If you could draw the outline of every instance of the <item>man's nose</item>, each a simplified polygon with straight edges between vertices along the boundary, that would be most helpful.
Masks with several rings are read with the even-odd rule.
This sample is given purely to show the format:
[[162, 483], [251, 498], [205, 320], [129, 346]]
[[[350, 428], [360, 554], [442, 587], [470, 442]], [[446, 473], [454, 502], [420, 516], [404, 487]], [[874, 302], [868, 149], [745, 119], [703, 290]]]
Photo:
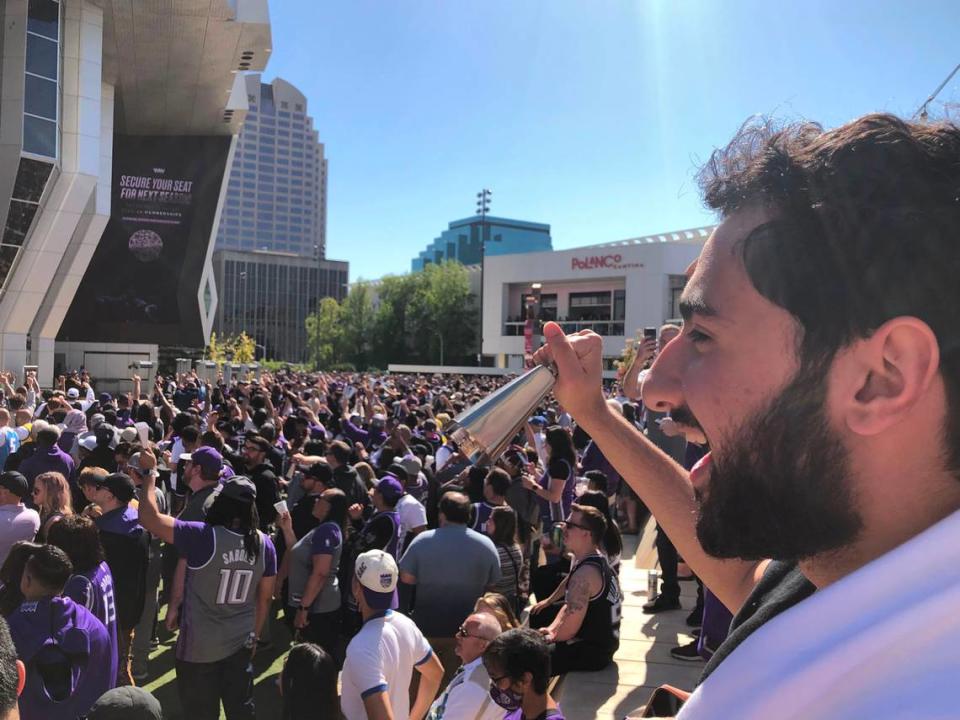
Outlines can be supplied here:
[[667, 412], [676, 407], [684, 406], [681, 380], [684, 362], [686, 342], [681, 335], [665, 345], [657, 357], [644, 379], [641, 390], [642, 399], [645, 407], [656, 412]]

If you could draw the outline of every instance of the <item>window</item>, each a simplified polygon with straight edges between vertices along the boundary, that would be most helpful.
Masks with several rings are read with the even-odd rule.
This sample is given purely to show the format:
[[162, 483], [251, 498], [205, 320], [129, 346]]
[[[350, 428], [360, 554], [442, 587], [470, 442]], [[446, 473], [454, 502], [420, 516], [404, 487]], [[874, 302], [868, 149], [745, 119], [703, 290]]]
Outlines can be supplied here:
[[568, 320], [574, 321], [578, 320], [585, 321], [607, 321], [611, 319], [611, 293], [608, 291], [598, 292], [570, 293], [569, 302]]

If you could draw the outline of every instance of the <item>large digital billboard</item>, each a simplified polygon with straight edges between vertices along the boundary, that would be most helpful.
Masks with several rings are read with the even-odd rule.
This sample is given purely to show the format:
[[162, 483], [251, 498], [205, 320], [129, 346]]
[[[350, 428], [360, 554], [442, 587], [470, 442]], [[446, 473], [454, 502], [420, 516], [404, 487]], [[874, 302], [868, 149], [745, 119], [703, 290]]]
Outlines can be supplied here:
[[150, 343], [162, 345], [202, 346], [204, 341], [198, 297], [203, 265], [212, 236], [214, 219], [230, 145], [230, 136], [197, 137], [114, 136], [111, 217], [73, 301], [57, 339], [67, 341]]

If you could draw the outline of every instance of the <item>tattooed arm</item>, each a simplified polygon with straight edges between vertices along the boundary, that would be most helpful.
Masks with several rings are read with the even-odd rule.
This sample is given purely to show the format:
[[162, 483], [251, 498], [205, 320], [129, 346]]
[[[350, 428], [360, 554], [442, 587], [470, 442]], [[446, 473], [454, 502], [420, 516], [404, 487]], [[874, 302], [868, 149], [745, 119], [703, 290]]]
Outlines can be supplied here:
[[549, 642], [561, 642], [570, 640], [575, 637], [580, 628], [586, 613], [590, 598], [594, 597], [603, 587], [602, 576], [596, 567], [589, 565], [578, 567], [569, 577], [564, 604], [553, 623], [548, 627], [540, 630]]

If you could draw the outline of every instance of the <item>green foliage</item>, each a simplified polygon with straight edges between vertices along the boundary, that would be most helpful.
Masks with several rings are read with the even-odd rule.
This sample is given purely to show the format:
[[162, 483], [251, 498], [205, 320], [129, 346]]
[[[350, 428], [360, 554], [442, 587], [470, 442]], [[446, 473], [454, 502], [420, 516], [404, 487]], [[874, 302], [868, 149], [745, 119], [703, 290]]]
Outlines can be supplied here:
[[[328, 370], [341, 363], [347, 363], [354, 367], [385, 367], [390, 363], [419, 363], [440, 364], [442, 343], [444, 364], [470, 363], [476, 352], [476, 329], [479, 324], [479, 307], [470, 291], [468, 270], [456, 261], [428, 265], [424, 271], [401, 276], [384, 276], [375, 290], [365, 283], [356, 283], [341, 304], [325, 297], [316, 312], [307, 318], [308, 339], [314, 366]], [[377, 295], [377, 308], [373, 304], [373, 293]]]
[[341, 359], [343, 332], [341, 326], [341, 311], [340, 304], [333, 298], [327, 297], [322, 299], [316, 312], [306, 317], [306, 326], [308, 341], [308, 345], [315, 368], [320, 369], [326, 369]]
[[215, 333], [211, 333], [211, 337], [205, 354], [208, 359], [218, 363], [230, 362], [241, 363], [249, 363], [255, 360], [256, 345], [255, 340], [242, 331], [239, 335], [220, 338]]

